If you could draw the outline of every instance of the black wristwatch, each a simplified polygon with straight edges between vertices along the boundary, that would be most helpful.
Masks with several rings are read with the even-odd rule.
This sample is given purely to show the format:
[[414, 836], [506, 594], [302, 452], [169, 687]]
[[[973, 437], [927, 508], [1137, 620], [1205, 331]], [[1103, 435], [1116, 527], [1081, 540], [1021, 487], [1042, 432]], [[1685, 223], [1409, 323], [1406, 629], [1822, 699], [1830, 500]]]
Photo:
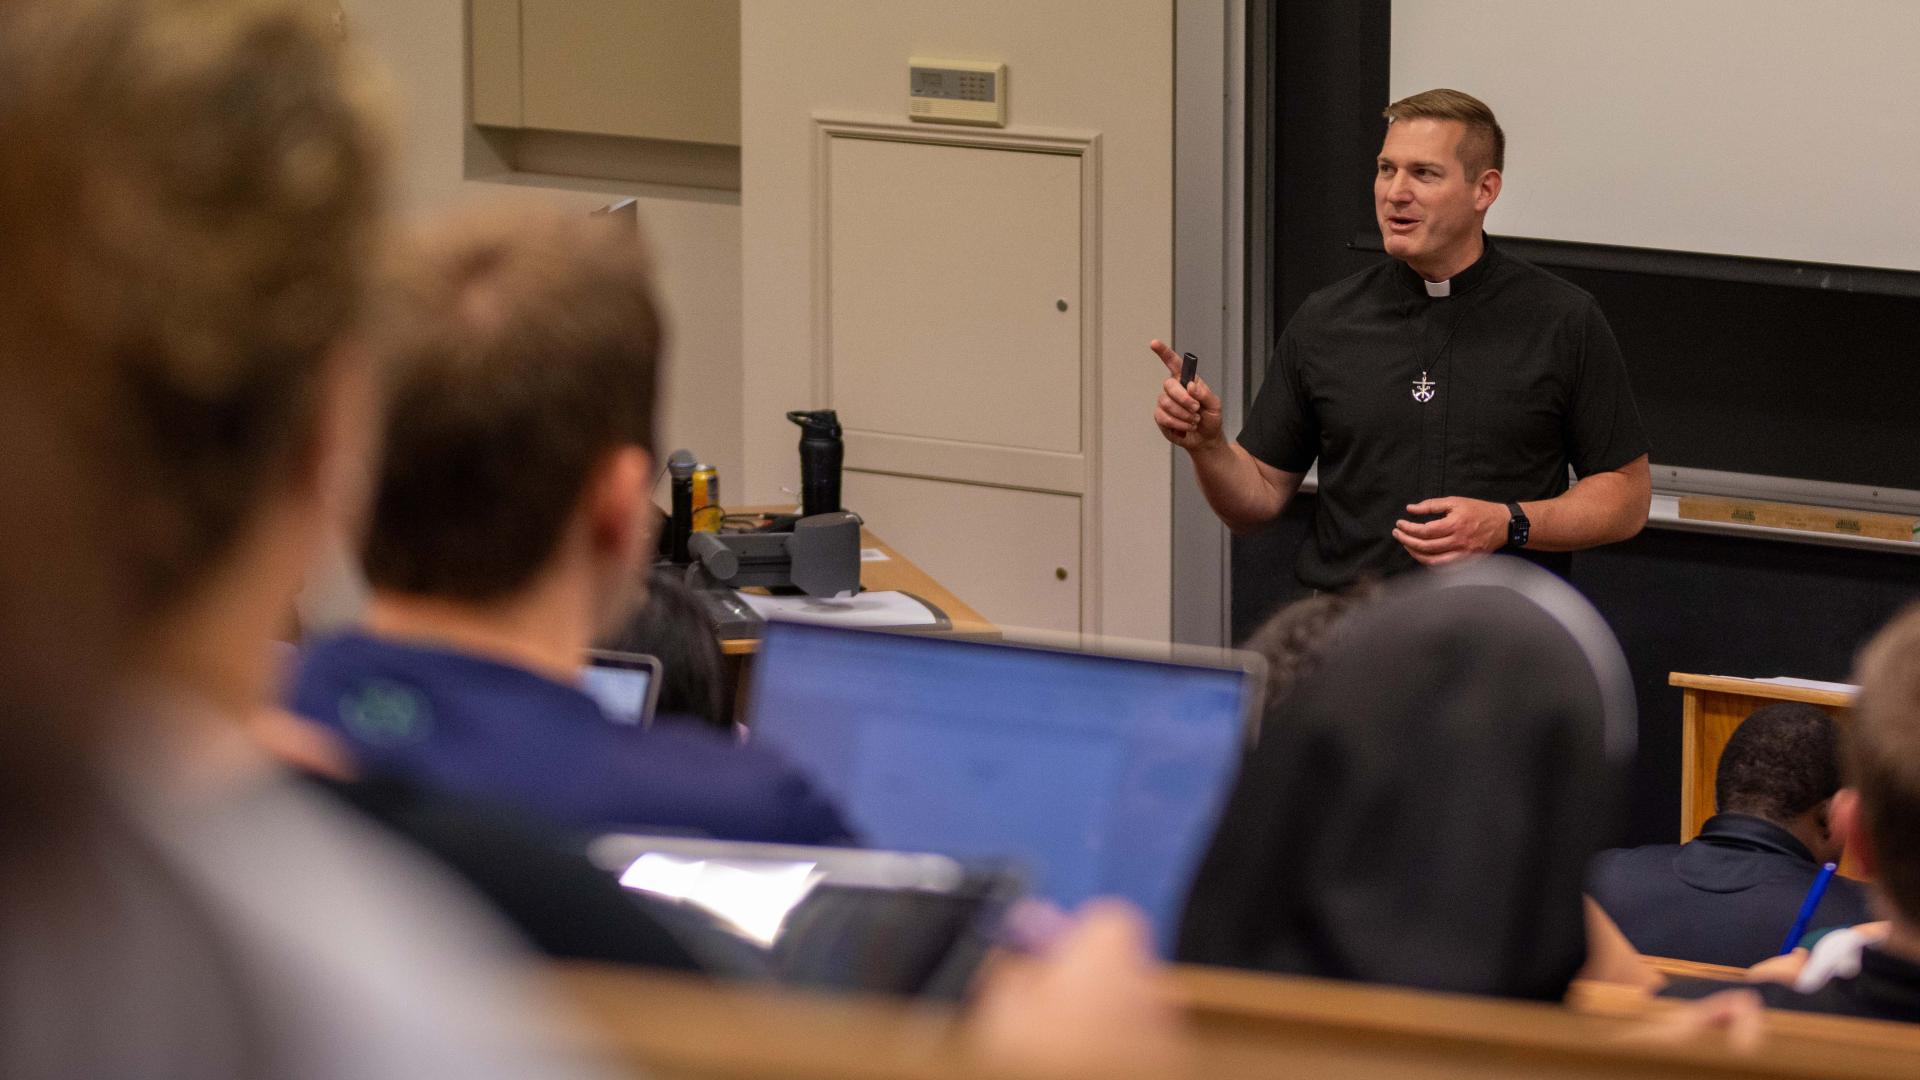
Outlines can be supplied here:
[[1517, 502], [1510, 502], [1506, 504], [1510, 512], [1507, 537], [1507, 547], [1515, 549], [1526, 548], [1530, 534], [1530, 521]]

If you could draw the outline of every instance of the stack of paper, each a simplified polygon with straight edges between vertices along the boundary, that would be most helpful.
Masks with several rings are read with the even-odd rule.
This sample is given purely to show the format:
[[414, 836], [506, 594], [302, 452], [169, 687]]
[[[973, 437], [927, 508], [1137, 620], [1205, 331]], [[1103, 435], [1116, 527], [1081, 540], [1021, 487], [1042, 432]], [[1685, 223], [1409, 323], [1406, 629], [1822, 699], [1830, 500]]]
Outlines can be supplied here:
[[875, 628], [929, 626], [938, 624], [937, 613], [913, 595], [897, 591], [867, 591], [842, 599], [825, 599], [803, 596], [771, 596], [740, 592], [739, 597], [764, 619], [777, 619], [851, 627]]

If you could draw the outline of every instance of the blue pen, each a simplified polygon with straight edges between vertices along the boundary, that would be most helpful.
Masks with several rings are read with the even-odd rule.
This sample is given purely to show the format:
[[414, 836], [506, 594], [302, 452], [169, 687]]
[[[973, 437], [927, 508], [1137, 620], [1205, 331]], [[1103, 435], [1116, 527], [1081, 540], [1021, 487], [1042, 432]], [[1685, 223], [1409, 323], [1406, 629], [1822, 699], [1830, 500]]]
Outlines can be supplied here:
[[1805, 933], [1815, 911], [1837, 868], [1835, 863], [1825, 863], [1808, 891], [1805, 899], [1780, 951], [1780, 956], [1791, 953]]

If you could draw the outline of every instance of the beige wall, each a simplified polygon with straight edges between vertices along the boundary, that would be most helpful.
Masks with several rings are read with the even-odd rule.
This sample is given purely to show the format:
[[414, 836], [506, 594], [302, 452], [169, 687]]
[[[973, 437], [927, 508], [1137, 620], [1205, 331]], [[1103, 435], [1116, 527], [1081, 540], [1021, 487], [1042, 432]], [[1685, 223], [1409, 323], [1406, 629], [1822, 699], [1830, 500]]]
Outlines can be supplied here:
[[350, 33], [384, 68], [397, 114], [399, 204], [409, 213], [427, 212], [470, 197], [542, 200], [586, 211], [625, 194], [639, 197], [641, 224], [658, 264], [661, 298], [671, 323], [662, 413], [662, 448], [685, 445], [721, 470], [723, 495], [732, 500], [742, 473], [740, 295], [741, 213], [737, 194], [632, 184], [523, 179], [513, 183], [466, 179], [466, 81], [464, 51], [464, 4], [459, 0], [343, 0]]
[[766, 498], [798, 483], [794, 428], [778, 419], [786, 410], [811, 405], [815, 235], [812, 159], [817, 115], [904, 123], [907, 58], [916, 56], [1003, 61], [1009, 66], [1012, 127], [1097, 133], [1100, 143], [1098, 266], [1087, 269], [1099, 286], [1096, 414], [1100, 432], [1094, 557], [1101, 589], [1091, 630], [1157, 640], [1167, 637], [1169, 616], [1170, 496], [1168, 450], [1148, 419], [1161, 372], [1144, 347], [1149, 338], [1170, 334], [1171, 304], [1173, 4], [1168, 0], [1070, 0], [937, 3], [926, 0], [745, 0], [742, 23], [744, 256], [744, 446], [747, 495]]
[[399, 198], [409, 212], [428, 210], [474, 194], [556, 200], [585, 209], [624, 193], [640, 196], [642, 221], [660, 263], [662, 293], [674, 327], [664, 412], [666, 446], [687, 445], [720, 468], [727, 502], [777, 500], [783, 487], [797, 487], [796, 432], [782, 414], [809, 403], [812, 112], [901, 118], [907, 57], [917, 55], [993, 58], [1009, 63], [1014, 125], [1098, 133], [1101, 140], [1100, 340], [1097, 408], [1102, 424], [1097, 558], [1103, 615], [1090, 630], [1163, 640], [1168, 631], [1170, 503], [1166, 449], [1146, 417], [1159, 376], [1143, 342], [1170, 332], [1171, 254], [1172, 3], [1167, 0], [1086, 0], [937, 4], [921, 0], [743, 0], [743, 195], [633, 185], [466, 179], [464, 4], [457, 0], [344, 0], [351, 32], [388, 68], [399, 110]]

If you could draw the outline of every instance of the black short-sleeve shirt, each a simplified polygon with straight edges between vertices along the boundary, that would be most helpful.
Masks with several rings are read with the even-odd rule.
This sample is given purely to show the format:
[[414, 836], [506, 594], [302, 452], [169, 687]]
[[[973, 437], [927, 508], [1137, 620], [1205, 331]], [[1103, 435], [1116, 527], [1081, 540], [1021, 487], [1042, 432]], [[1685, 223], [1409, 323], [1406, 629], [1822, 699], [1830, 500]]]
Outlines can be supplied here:
[[1431, 297], [1422, 279], [1403, 263], [1392, 259], [1312, 294], [1284, 330], [1238, 442], [1256, 458], [1278, 469], [1300, 473], [1319, 461], [1319, 490], [1313, 542], [1302, 547], [1296, 572], [1304, 585], [1338, 589], [1364, 574], [1392, 574], [1417, 565], [1390, 533], [1407, 505], [1430, 498], [1458, 496], [1501, 502], [1544, 501], [1567, 491], [1569, 466], [1578, 475], [1617, 469], [1649, 452], [1617, 343], [1592, 297], [1572, 284], [1495, 249], [1490, 240], [1481, 259], [1450, 281], [1450, 296]]

